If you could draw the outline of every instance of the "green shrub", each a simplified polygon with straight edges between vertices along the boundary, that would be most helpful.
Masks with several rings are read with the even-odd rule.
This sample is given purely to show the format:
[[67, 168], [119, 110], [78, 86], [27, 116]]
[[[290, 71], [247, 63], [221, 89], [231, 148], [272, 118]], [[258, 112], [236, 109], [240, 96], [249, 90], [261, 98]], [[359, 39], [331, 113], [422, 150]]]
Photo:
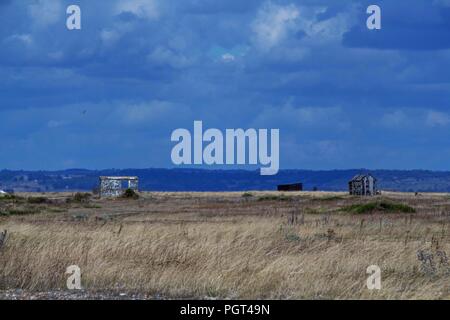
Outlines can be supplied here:
[[301, 239], [299, 235], [292, 233], [288, 233], [290, 234], [286, 234], [285, 237], [286, 240], [296, 242], [301, 241]]
[[139, 197], [139, 196], [133, 189], [127, 188], [129, 189], [126, 189], [122, 196], [122, 198], [133, 199], [138, 199]]
[[0, 195], [0, 201], [4, 201], [17, 200], [22, 200], [22, 198], [12, 194], [3, 194], [5, 195]]
[[344, 198], [340, 196], [327, 196], [323, 197], [314, 197], [313, 200], [316, 201], [328, 201], [343, 200]]
[[92, 195], [89, 193], [83, 193], [77, 192], [73, 197], [69, 198], [67, 198], [66, 202], [68, 203], [72, 202], [81, 203], [85, 203], [89, 202], [90, 199]]
[[23, 215], [28, 215], [40, 213], [40, 211], [35, 209], [27, 208], [23, 208], [25, 209], [9, 209], [0, 211], [0, 216]]
[[50, 202], [48, 201], [50, 200], [45, 197], [29, 197], [27, 200], [28, 203], [33, 204], [42, 204]]
[[266, 195], [258, 198], [258, 201], [289, 201], [294, 200], [292, 199], [294, 198], [283, 195]]
[[398, 213], [413, 213], [417, 211], [414, 208], [405, 204], [400, 203], [396, 203], [384, 201], [380, 201], [378, 202], [371, 202], [363, 204], [357, 204], [348, 206], [341, 208], [341, 211], [360, 214], [371, 213], [375, 211], [387, 212]]

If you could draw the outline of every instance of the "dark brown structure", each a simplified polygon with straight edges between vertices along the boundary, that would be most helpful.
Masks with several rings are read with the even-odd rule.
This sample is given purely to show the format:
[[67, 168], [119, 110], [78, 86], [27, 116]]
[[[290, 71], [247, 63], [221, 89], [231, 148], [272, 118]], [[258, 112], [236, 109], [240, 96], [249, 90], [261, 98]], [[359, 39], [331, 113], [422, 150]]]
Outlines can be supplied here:
[[278, 185], [277, 191], [301, 191], [303, 190], [303, 186], [302, 183], [296, 183], [292, 184], [288, 184]]

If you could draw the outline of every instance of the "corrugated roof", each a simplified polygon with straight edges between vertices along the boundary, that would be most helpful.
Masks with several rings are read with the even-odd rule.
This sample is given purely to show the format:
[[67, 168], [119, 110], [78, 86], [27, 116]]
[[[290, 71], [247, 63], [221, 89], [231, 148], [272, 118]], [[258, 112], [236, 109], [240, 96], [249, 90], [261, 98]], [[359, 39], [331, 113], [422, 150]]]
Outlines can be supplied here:
[[365, 177], [369, 177], [369, 176], [373, 178], [376, 182], [376, 178], [374, 177], [370, 174], [357, 174], [359, 175], [355, 175], [350, 181], [351, 182], [357, 182], [362, 181]]
[[138, 180], [139, 178], [135, 176], [100, 176], [100, 179], [103, 180]]

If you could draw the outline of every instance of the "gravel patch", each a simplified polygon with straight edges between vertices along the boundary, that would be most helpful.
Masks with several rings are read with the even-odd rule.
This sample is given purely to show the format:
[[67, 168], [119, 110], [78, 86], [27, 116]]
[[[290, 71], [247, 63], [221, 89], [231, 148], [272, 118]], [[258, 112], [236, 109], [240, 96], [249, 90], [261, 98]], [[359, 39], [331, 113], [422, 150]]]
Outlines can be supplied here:
[[142, 294], [119, 292], [92, 292], [83, 290], [69, 291], [58, 291], [36, 292], [32, 292], [18, 289], [16, 290], [8, 290], [0, 291], [0, 300], [155, 300], [162, 299], [158, 296], [153, 296]]

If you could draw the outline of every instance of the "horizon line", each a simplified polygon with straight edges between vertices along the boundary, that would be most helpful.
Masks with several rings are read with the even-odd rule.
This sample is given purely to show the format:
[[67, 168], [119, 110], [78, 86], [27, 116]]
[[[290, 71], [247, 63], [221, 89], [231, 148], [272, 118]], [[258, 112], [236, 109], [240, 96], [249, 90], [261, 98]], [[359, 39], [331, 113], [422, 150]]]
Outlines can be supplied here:
[[[147, 167], [143, 168], [135, 167], [126, 167], [122, 168], [104, 168], [100, 169], [78, 168], [52, 169], [12, 169], [4, 168], [0, 169], [0, 172], [8, 171], [9, 172], [49, 172], [72, 171], [103, 171], [116, 170], [120, 171], [131, 170], [161, 170], [184, 171], [192, 170], [195, 171], [215, 171], [228, 172], [235, 171], [254, 172], [258, 172], [260, 169], [229, 168], [231, 169], [218, 168], [192, 167]], [[338, 171], [364, 171], [368, 172], [375, 171], [397, 171], [412, 172], [416, 171], [423, 172], [450, 173], [450, 168], [447, 170], [425, 169], [372, 169], [361, 167], [363, 168], [331, 169], [314, 169], [292, 168], [280, 168], [279, 171], [306, 171], [315, 172]]]

